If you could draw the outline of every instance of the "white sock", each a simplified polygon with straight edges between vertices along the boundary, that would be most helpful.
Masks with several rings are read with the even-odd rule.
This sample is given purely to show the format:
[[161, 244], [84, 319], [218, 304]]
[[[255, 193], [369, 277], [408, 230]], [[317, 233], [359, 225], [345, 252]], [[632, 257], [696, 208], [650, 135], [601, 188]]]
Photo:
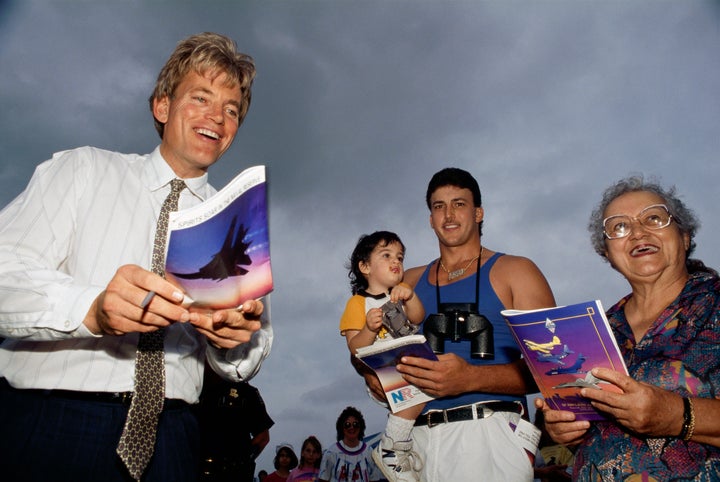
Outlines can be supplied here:
[[403, 442], [411, 440], [411, 433], [414, 426], [414, 420], [408, 420], [393, 414], [389, 414], [384, 434], [396, 442]]

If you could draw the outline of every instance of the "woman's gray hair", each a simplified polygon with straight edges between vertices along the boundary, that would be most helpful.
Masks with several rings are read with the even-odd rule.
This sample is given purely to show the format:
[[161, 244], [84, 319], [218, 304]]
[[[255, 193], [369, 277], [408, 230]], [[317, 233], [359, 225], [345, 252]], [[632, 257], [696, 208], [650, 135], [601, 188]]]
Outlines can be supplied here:
[[642, 175], [635, 175], [619, 180], [605, 190], [601, 201], [592, 212], [588, 226], [591, 236], [591, 241], [594, 249], [600, 256], [606, 259], [607, 239], [604, 234], [603, 223], [605, 210], [612, 201], [624, 194], [632, 192], [650, 192], [662, 198], [677, 226], [683, 234], [688, 234], [690, 242], [686, 254], [687, 261], [696, 246], [694, 238], [697, 231], [700, 227], [700, 222], [692, 211], [678, 197], [675, 186], [665, 189], [656, 182], [651, 180], [646, 181]]

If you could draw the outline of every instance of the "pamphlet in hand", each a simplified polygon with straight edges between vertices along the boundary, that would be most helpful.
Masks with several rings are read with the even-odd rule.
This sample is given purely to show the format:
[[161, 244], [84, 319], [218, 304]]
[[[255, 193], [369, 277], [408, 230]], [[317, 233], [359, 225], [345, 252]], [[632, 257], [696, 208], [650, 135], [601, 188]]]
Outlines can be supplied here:
[[501, 312], [509, 326], [523, 353], [526, 362], [544, 398], [552, 409], [576, 412], [576, 420], [603, 420], [605, 416], [593, 408], [588, 399], [581, 397], [579, 391], [583, 387], [621, 392], [617, 387], [594, 377], [590, 372], [592, 368], [603, 367], [627, 374], [626, 367], [600, 301], [596, 300], [572, 305], [527, 311], [505, 310]]
[[214, 309], [236, 308], [246, 301], [264, 296], [272, 291], [273, 285], [270, 258], [266, 183], [264, 166], [254, 166], [243, 171], [221, 190], [200, 204], [188, 209], [170, 213], [168, 231], [165, 273], [167, 279], [185, 291], [187, 304], [196, 307]]
[[428, 345], [424, 336], [416, 334], [392, 339], [376, 341], [373, 345], [357, 349], [356, 357], [375, 372], [383, 387], [389, 407], [393, 413], [430, 400], [434, 398], [403, 379], [401, 375], [396, 369], [396, 365], [403, 356], [421, 357], [433, 360], [437, 360], [436, 356]]

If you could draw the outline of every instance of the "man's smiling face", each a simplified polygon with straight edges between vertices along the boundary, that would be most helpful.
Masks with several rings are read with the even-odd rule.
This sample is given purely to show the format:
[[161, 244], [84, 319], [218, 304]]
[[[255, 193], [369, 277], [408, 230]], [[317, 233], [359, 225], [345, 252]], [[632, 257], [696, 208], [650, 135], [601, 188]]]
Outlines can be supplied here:
[[191, 71], [183, 78], [172, 97], [165, 97], [154, 100], [153, 113], [157, 120], [165, 124], [163, 137], [160, 149], [163, 156], [179, 177], [184, 178], [198, 177], [205, 173], [210, 166], [216, 162], [231, 145], [239, 126], [239, 116], [241, 93], [239, 85], [227, 86], [225, 73], [214, 76], [207, 72], [203, 75]]

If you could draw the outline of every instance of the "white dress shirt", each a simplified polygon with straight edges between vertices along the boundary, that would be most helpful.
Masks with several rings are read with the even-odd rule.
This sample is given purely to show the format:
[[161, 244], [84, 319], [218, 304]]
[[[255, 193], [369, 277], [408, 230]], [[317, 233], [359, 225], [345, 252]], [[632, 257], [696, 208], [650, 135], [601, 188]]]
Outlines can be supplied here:
[[[138, 334], [95, 336], [82, 324], [94, 300], [105, 288], [119, 267], [126, 264], [136, 264], [149, 270], [157, 219], [163, 202], [170, 190], [169, 182], [176, 177], [157, 147], [150, 155], [123, 154], [85, 147], [58, 153], [38, 167], [25, 191], [0, 212], [0, 337], [7, 338], [0, 348], [0, 375], [16, 388], [32, 388], [114, 392], [132, 391]], [[167, 328], [165, 338], [166, 396], [196, 403], [200, 392], [205, 354], [213, 367], [229, 379], [251, 379], [270, 350], [273, 336], [267, 305], [262, 329], [255, 333], [251, 341], [231, 350], [216, 350], [188, 323], [176, 323]], [[206, 176], [185, 180], [188, 187], [180, 193], [179, 210], [195, 205], [215, 193]]]

